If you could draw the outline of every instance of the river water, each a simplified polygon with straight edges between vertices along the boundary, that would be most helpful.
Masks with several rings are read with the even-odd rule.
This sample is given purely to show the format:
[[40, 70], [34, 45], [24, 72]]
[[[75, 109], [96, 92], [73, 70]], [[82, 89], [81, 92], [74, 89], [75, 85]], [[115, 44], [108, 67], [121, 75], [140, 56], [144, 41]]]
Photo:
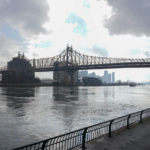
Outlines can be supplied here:
[[41, 140], [58, 135], [90, 125], [101, 122], [120, 116], [133, 112], [148, 108], [150, 107], [150, 86], [138, 86], [134, 87], [124, 86], [103, 86], [99, 87], [38, 87], [32, 88], [4, 87], [0, 87], [0, 150], [5, 150], [20, 146]]

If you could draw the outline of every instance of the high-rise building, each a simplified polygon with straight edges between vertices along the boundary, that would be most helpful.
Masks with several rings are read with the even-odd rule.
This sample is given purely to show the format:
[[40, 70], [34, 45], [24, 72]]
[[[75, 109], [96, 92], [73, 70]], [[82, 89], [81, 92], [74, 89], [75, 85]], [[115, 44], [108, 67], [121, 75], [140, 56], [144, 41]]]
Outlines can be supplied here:
[[90, 73], [89, 72], [88, 76], [91, 77], [95, 78], [96, 77], [96, 73], [94, 72]]
[[110, 74], [109, 72], [108, 77], [107, 83], [111, 83], [111, 72]]
[[107, 69], [105, 72], [104, 70], [104, 74], [103, 81], [104, 83], [108, 83], [108, 79], [109, 77]]
[[115, 83], [115, 72], [112, 72], [112, 83]]
[[87, 77], [88, 75], [88, 71], [84, 70], [86, 71], [79, 71], [79, 75], [78, 73], [79, 77]]
[[105, 83], [114, 83], [115, 81], [115, 72], [109, 73], [108, 72], [106, 69], [104, 72], [104, 74], [101, 78], [102, 82]]

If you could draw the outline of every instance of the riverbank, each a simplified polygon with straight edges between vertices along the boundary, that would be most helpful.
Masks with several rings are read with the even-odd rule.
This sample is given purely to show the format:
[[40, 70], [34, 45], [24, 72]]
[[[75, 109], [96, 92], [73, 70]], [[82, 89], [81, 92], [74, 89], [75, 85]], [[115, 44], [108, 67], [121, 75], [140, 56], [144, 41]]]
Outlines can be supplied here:
[[[125, 149], [133, 150], [137, 150], [138, 147], [133, 144], [135, 142], [142, 143], [143, 145], [143, 141], [141, 142], [141, 138], [145, 140], [144, 141], [146, 146], [141, 148], [139, 144], [140, 149], [138, 149], [139, 150], [149, 150], [150, 147], [149, 142], [150, 130], [147, 135], [147, 130], [149, 130], [150, 121], [148, 125], [136, 130], [132, 133], [131, 131], [133, 127], [136, 127], [139, 123], [139, 125], [148, 120], [149, 120], [150, 116], [150, 108], [136, 112], [120, 117], [97, 124], [83, 128], [64, 134], [44, 140], [40, 141], [36, 143], [27, 145], [19, 148], [13, 149], [15, 150], [19, 150], [28, 148], [32, 148], [38, 145], [42, 145], [42, 147], [38, 147], [43, 149], [47, 148], [51, 149], [53, 147], [58, 147], [58, 149], [64, 149], [64, 150], [76, 148], [74, 147], [78, 146], [82, 147], [82, 150], [86, 150], [86, 145], [88, 146], [89, 143], [92, 143], [91, 145], [94, 146], [90, 149], [93, 150], [98, 150], [102, 147], [101, 145], [101, 141], [106, 138], [107, 143], [104, 143], [103, 150], [109, 150], [109, 148], [113, 150], [127, 150]], [[110, 139], [113, 139], [117, 133], [118, 136], [125, 131], [131, 132], [121, 138], [115, 139], [111, 146], [110, 142]], [[96, 145], [89, 141], [97, 141], [97, 139], [99, 139]], [[143, 133], [143, 128], [146, 129]], [[144, 139], [144, 138], [146, 134], [146, 139]], [[137, 133], [142, 133], [137, 135]], [[51, 143], [49, 144], [47, 146], [47, 143]]]
[[17, 83], [13, 84], [10, 84], [0, 83], [0, 87], [32, 87], [45, 86], [53, 86], [53, 84], [49, 83], [24, 83], [20, 84], [22, 83], [16, 84]]
[[[114, 136], [110, 138], [106, 136], [105, 136], [102, 138], [98, 138], [86, 144], [87, 149], [90, 150], [150, 150], [150, 145], [149, 141], [150, 133], [149, 126], [150, 128], [150, 120], [147, 120], [141, 124], [139, 124], [133, 127], [128, 130], [127, 129], [113, 135]], [[75, 148], [75, 150], [81, 150], [81, 148], [77, 147], [79, 148]]]
[[[51, 83], [17, 83], [19, 84], [15, 83], [16, 84], [12, 83], [0, 83], [0, 87], [31, 87], [46, 86], [59, 86], [57, 87], [61, 86], [59, 87], [65, 86], [63, 87], [68, 87], [70, 86], [58, 85]], [[90, 86], [88, 87], [92, 86], [94, 87], [107, 86], [130, 86], [130, 84], [109, 84], [95, 85], [87, 85], [79, 84], [77, 85], [71, 85], [74, 86], [86, 86], [84, 87], [88, 86], [86, 87]], [[136, 84], [139, 85], [145, 85], [143, 84]]]

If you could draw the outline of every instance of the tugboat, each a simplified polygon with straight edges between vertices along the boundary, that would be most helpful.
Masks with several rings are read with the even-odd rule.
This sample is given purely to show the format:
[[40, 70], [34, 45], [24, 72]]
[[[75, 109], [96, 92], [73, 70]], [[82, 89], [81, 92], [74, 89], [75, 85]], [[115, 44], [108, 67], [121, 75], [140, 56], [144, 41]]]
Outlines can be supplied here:
[[132, 82], [128, 85], [131, 87], [135, 87], [136, 85], [136, 83]]

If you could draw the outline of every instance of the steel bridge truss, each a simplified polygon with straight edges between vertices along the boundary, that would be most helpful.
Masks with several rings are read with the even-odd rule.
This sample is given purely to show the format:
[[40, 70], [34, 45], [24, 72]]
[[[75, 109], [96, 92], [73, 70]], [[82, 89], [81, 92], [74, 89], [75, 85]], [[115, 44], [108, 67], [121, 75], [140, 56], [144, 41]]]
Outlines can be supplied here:
[[67, 45], [67, 47], [63, 52], [58, 55], [54, 57], [44, 58], [37, 59], [33, 59], [29, 60], [31, 64], [35, 69], [35, 72], [49, 71], [60, 70], [64, 70], [68, 69], [73, 70], [95, 69], [101, 69], [120, 68], [135, 68], [150, 67], [150, 58], [138, 58], [134, 59], [128, 58], [114, 58], [102, 57], [90, 56], [82, 54], [72, 49], [72, 47], [68, 47]]

